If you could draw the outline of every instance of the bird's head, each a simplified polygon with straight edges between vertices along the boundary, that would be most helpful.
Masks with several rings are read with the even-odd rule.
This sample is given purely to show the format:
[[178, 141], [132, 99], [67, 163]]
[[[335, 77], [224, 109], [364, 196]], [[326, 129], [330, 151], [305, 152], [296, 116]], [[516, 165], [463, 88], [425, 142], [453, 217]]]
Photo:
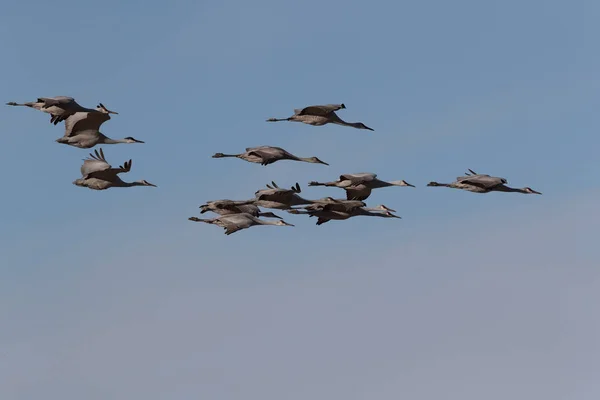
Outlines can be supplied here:
[[523, 193], [530, 194], [536, 194], [540, 195], [543, 193], [534, 190], [528, 187], [526, 187], [522, 189]]
[[404, 180], [400, 180], [399, 181], [395, 181], [389, 182], [393, 185], [396, 186], [403, 186], [412, 187], [414, 188], [415, 186], [409, 183]]
[[383, 205], [379, 205], [373, 208], [383, 211], [390, 212], [396, 212], [396, 210], [386, 207], [388, 206]]
[[125, 143], [145, 143], [144, 141], [138, 140], [132, 137], [126, 137], [123, 139], [127, 142]]
[[344, 103], [343, 102], [340, 106], [341, 109], [346, 109], [346, 107]]
[[357, 124], [356, 122], [356, 127], [360, 129], [364, 129], [372, 131], [374, 131], [375, 130], [365, 125], [364, 123], [358, 122]]
[[150, 183], [147, 181], [143, 179], [135, 182], [139, 185], [137, 186], [146, 186], [157, 187], [157, 185]]
[[216, 153], [211, 157], [214, 158], [221, 158], [225, 156], [223, 153]]
[[401, 219], [401, 217], [394, 214], [390, 212], [387, 211], [383, 213], [386, 217], [395, 218]]
[[286, 226], [293, 226], [295, 225], [286, 222], [282, 219], [281, 219], [277, 221], [276, 220], [275, 225]]
[[430, 182], [426, 185], [429, 187], [435, 187], [440, 186], [440, 184], [436, 182]]
[[96, 108], [96, 110], [106, 114], [118, 114], [118, 112], [112, 111], [108, 109], [101, 103], [100, 102]]
[[323, 161], [316, 157], [310, 157], [308, 160], [312, 163], [316, 163], [325, 165], [329, 165], [329, 164]]

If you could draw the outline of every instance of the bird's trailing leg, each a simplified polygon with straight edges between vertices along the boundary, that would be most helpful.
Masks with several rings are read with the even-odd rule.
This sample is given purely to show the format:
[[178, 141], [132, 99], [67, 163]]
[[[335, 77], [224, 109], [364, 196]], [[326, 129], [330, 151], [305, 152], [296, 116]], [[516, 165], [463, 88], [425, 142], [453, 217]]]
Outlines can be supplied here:
[[327, 187], [333, 186], [337, 186], [337, 183], [339, 182], [325, 182], [323, 183], [315, 181], [312, 181], [308, 183], [308, 186], [329, 186]]
[[447, 187], [450, 185], [448, 184], [435, 182], [431, 182], [426, 185], [429, 187]]
[[195, 217], [192, 217], [188, 218], [188, 220], [196, 222], [199, 222], [212, 223], [212, 220], [210, 219], [202, 219]]

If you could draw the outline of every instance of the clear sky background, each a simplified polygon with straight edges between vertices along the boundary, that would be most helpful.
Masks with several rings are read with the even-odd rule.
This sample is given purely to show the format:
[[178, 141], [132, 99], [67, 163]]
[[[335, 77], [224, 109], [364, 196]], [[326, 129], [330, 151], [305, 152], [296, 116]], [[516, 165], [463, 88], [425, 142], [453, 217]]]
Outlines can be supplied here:
[[[146, 179], [159, 187], [93, 191], [72, 185], [87, 151], [54, 143], [64, 128], [50, 125], [48, 115], [26, 108], [0, 108], [1, 207], [0, 212], [0, 396], [3, 400], [132, 399], [304, 400], [309, 399], [503, 400], [507, 399], [592, 400], [600, 398], [600, 302], [598, 140], [600, 3], [594, 0], [420, 1], [197, 1], [97, 2], [6, 1], [0, 13], [1, 101], [30, 101], [40, 96], [69, 95], [91, 108], [99, 102], [120, 113], [101, 127], [109, 137], [134, 136], [147, 144], [104, 146], [107, 159], [115, 166], [132, 157], [133, 167], [126, 180]], [[404, 179], [418, 187], [377, 189], [367, 202], [395, 208], [404, 219], [359, 218], [315, 226], [315, 220], [281, 213], [297, 227], [256, 227], [227, 237], [219, 227], [188, 222], [204, 201], [223, 198], [247, 199], [271, 180], [286, 188], [299, 181], [305, 197], [344, 196], [342, 189], [306, 187], [310, 180], [333, 180], [342, 173], [375, 172], [384, 180]], [[424, 186], [430, 181], [449, 182], [469, 169], [507, 178], [511, 186], [536, 188], [543, 196], [497, 193], [484, 195]], [[268, 117], [285, 117], [306, 104], [346, 103], [340, 117], [372, 126], [374, 132], [336, 126], [313, 127], [297, 123], [265, 123]], [[318, 156], [331, 166], [284, 162], [264, 167], [233, 159], [212, 160], [213, 152], [235, 153], [260, 144], [283, 147], [299, 156]]]

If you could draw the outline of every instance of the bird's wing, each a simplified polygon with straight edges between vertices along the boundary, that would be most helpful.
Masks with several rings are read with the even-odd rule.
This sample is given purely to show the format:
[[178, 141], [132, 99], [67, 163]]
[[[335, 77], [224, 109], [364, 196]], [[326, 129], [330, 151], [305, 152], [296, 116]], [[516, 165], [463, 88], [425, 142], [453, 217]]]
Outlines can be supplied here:
[[96, 112], [89, 111], [91, 112], [77, 112], [68, 117], [65, 121], [65, 131], [64, 136], [67, 137], [75, 136], [79, 132], [85, 130], [93, 130], [97, 131], [104, 122], [110, 119], [110, 115], [108, 113]]
[[74, 98], [65, 96], [54, 96], [56, 97], [48, 98], [42, 97], [38, 98], [38, 102], [42, 102], [45, 103], [45, 107], [53, 106], [57, 106], [62, 108], [63, 106], [67, 106], [75, 103], [75, 102]]
[[264, 145], [262, 146], [250, 147], [245, 149], [246, 152], [248, 152], [259, 149], [269, 148], [272, 146], [268, 146]]
[[256, 148], [246, 152], [250, 155], [253, 155], [262, 159], [266, 163], [272, 162], [280, 159], [287, 153], [282, 149], [274, 148], [267, 147], [263, 148]]
[[322, 116], [326, 116], [332, 112], [339, 110], [345, 107], [341, 104], [328, 104], [326, 105], [316, 105], [308, 106], [304, 108], [300, 109], [295, 109], [294, 111], [296, 115], [307, 115]]
[[359, 173], [355, 174], [348, 174], [340, 175], [340, 181], [348, 180], [355, 184], [363, 182], [368, 182], [374, 180], [377, 176], [376, 174], [372, 173]]
[[354, 187], [346, 188], [345, 187], [347, 200], [356, 200], [364, 198], [366, 198], [370, 195], [372, 190], [368, 187], [362, 185], [358, 187]]
[[102, 148], [100, 151], [96, 150], [94, 152], [95, 154], [90, 153], [90, 157], [84, 159], [84, 163], [81, 167], [81, 173], [84, 179], [90, 178], [92, 174], [104, 171], [111, 169], [111, 165], [106, 161]]
[[285, 203], [289, 201], [295, 193], [294, 191], [287, 189], [276, 188], [278, 189], [268, 189], [260, 190], [255, 193], [257, 200], [261, 200], [278, 202]]
[[459, 181], [461, 183], [468, 184], [486, 189], [492, 188], [499, 185], [507, 183], [506, 179], [498, 177], [494, 177], [486, 175], [477, 175], [473, 176], [462, 177]]

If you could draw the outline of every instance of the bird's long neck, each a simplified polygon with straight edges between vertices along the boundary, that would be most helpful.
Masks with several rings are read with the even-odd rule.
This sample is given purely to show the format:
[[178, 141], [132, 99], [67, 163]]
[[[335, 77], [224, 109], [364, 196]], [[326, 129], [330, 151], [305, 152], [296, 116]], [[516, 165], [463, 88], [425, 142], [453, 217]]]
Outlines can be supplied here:
[[385, 214], [373, 211], [380, 211], [374, 208], [357, 208], [353, 210], [353, 214], [357, 215], [370, 216], [378, 216], [383, 217], [386, 215]]
[[221, 154], [216, 158], [238, 158], [243, 154]]
[[499, 185], [492, 190], [496, 191], [509, 192], [523, 193], [527, 193], [524, 189], [518, 188], [513, 188], [503, 185]]
[[275, 221], [268, 220], [264, 220], [257, 218], [256, 217], [255, 222], [261, 225], [276, 225], [279, 224]]
[[125, 182], [121, 180], [115, 182], [113, 182], [113, 186], [116, 187], [127, 187], [142, 186], [146, 186], [140, 182], [135, 182], [137, 181], [131, 182]]
[[370, 185], [368, 185], [372, 188], [380, 188], [392, 186], [396, 186], [397, 184], [393, 182], [389, 182], [383, 181], [377, 179], [377, 180], [372, 181]]
[[104, 144], [114, 144], [125, 143], [129, 143], [124, 139], [114, 139], [106, 137], [105, 137], [103, 141]]

